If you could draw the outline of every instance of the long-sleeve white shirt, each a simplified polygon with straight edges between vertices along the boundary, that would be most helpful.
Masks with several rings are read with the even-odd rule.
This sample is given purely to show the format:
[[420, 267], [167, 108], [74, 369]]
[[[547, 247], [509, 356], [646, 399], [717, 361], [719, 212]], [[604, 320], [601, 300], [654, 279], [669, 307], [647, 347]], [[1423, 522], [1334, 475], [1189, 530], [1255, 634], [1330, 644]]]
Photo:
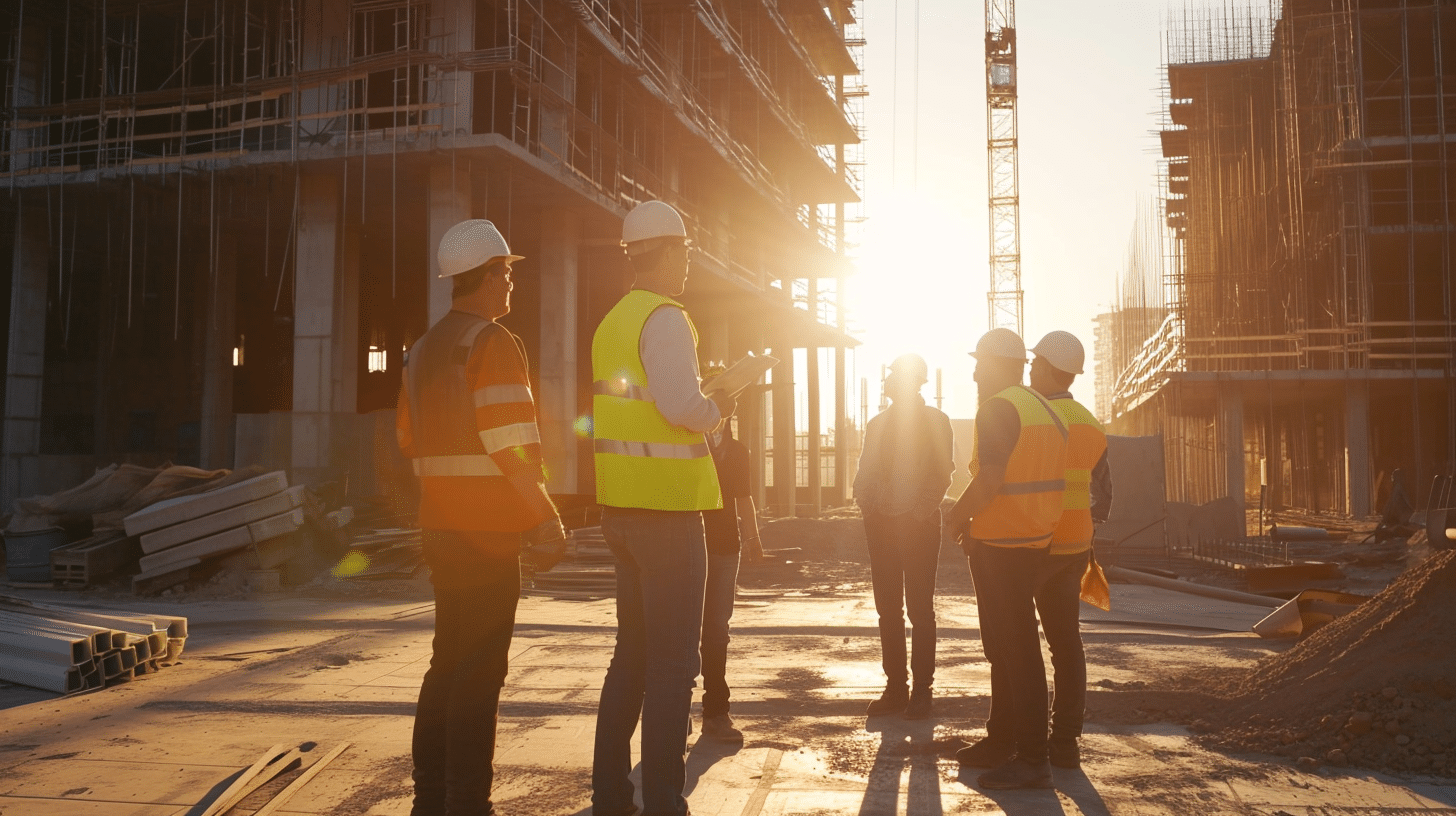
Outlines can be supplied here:
[[670, 423], [691, 431], [706, 432], [716, 427], [723, 419], [718, 406], [702, 394], [693, 335], [684, 310], [672, 307], [659, 307], [647, 318], [639, 339], [639, 351], [647, 379], [648, 389], [658, 410]]

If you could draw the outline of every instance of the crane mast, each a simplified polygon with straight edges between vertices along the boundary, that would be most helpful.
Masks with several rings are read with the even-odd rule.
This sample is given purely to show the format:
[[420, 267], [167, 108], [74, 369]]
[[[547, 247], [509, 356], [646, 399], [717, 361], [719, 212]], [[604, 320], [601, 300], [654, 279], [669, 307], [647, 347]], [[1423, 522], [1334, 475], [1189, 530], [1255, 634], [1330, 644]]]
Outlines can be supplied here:
[[990, 288], [988, 294], [989, 328], [1011, 328], [1021, 335], [1023, 326], [1019, 234], [1019, 202], [1016, 61], [1016, 33], [1014, 17], [1014, 0], [985, 0], [986, 22], [985, 38], [990, 252]]

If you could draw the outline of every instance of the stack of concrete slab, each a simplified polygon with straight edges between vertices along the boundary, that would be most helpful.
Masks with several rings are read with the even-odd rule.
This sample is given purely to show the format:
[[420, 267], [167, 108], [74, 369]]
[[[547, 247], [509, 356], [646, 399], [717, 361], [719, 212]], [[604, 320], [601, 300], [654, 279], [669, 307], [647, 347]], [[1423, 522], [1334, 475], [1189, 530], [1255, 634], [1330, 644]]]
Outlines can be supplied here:
[[129, 611], [112, 612], [36, 603], [16, 598], [0, 597], [0, 680], [66, 694], [122, 683], [178, 662], [187, 636], [187, 618]]
[[141, 572], [132, 579], [134, 589], [175, 573], [179, 576], [204, 560], [290, 534], [303, 525], [303, 486], [289, 487], [283, 471], [276, 471], [210, 491], [161, 501], [129, 515], [124, 520], [126, 535], [139, 537], [143, 554], [139, 562]]

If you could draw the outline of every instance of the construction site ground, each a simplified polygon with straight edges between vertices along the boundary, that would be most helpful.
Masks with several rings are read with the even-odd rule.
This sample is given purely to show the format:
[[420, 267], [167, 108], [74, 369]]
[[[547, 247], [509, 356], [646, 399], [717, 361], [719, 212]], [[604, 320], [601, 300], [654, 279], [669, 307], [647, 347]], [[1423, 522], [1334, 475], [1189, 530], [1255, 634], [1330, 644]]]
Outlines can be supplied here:
[[[937, 603], [940, 636], [935, 717], [921, 721], [864, 717], [865, 706], [882, 688], [876, 621], [857, 519], [773, 521], [765, 527], [765, 544], [782, 558], [742, 570], [729, 665], [734, 717], [746, 735], [740, 746], [690, 737], [688, 800], [697, 816], [1004, 813], [1013, 816], [1252, 814], [1283, 816], [1456, 813], [1456, 779], [1393, 776], [1262, 755], [1233, 755], [1204, 747], [1184, 723], [1215, 716], [1196, 688], [1176, 680], [1243, 668], [1287, 646], [1247, 632], [1266, 609], [1144, 586], [1114, 584], [1112, 613], [1083, 607], [1090, 691], [1082, 770], [1054, 770], [1055, 790], [997, 792], [977, 788], [977, 770], [959, 768], [953, 752], [979, 734], [988, 709], [989, 673], [979, 644], [975, 601], [963, 560], [950, 544], [942, 552]], [[65, 698], [16, 686], [0, 687], [0, 815], [13, 816], [194, 816], [271, 745], [314, 743], [324, 752], [347, 740], [350, 747], [303, 787], [280, 814], [408, 814], [412, 715], [419, 683], [428, 663], [433, 619], [429, 581], [420, 577], [385, 582], [331, 581], [241, 598], [198, 589], [159, 599], [136, 599], [116, 593], [8, 589], [13, 594], [116, 608], [156, 609], [189, 617], [191, 633], [181, 664], [120, 686]], [[496, 802], [502, 815], [588, 814], [594, 711], [615, 635], [613, 602], [526, 597], [521, 603], [499, 727]], [[252, 813], [288, 781], [286, 776], [243, 801], [232, 813]]]

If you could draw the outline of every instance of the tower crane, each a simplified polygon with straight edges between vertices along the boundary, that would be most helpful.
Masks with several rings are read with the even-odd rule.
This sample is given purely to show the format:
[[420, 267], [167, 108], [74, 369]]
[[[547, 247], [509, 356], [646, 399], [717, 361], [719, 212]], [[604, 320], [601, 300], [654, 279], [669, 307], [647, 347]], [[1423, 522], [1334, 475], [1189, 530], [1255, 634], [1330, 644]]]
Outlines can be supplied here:
[[989, 254], [990, 284], [988, 295], [989, 328], [1011, 328], [1021, 335], [1023, 327], [1023, 298], [1019, 241], [1019, 209], [1016, 30], [1014, 16], [1015, 0], [985, 0], [986, 24], [985, 40], [990, 250]]

